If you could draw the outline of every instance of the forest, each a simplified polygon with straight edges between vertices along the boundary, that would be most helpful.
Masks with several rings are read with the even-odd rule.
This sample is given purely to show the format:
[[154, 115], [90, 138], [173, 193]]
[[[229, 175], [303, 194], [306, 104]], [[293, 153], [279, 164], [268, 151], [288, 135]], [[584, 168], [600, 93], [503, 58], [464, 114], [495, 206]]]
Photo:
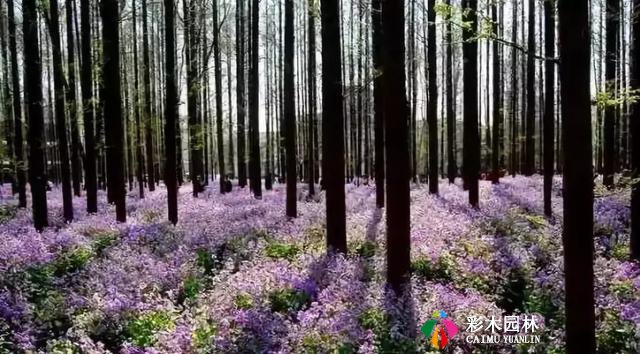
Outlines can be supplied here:
[[604, 353], [640, 354], [640, 0], [0, 0], [0, 353], [100, 354], [251, 353]]

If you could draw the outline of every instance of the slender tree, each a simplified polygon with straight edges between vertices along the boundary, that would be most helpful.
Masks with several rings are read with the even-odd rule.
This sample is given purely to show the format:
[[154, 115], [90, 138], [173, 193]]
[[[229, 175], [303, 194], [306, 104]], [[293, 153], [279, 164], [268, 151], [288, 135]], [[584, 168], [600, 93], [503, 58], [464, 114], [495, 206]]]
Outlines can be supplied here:
[[85, 173], [85, 184], [87, 200], [87, 213], [97, 213], [97, 187], [96, 164], [96, 157], [94, 137], [94, 118], [93, 75], [93, 62], [91, 52], [92, 46], [91, 41], [90, 0], [80, 0], [82, 32], [81, 30], [82, 46], [81, 85], [83, 104], [83, 115], [85, 146], [85, 161], [84, 165]]
[[317, 145], [314, 136], [316, 136], [317, 122], [316, 99], [316, 27], [315, 23], [316, 9], [315, 0], [309, 0], [308, 7], [308, 84], [309, 117], [308, 126], [308, 133], [309, 137], [308, 142], [307, 156], [308, 162], [308, 177], [309, 195], [315, 195], [315, 172], [316, 161], [315, 161]]
[[65, 105], [65, 88], [60, 38], [58, 6], [57, 1], [50, 1], [50, 11], [47, 19], [52, 47], [55, 100], [56, 133], [60, 163], [63, 204], [63, 216], [66, 222], [71, 222], [73, 219], [73, 212], [71, 182], [71, 174], [69, 160], [69, 148], [67, 138], [67, 127]]
[[525, 154], [524, 169], [523, 173], [527, 176], [532, 175], [535, 171], [535, 109], [535, 99], [536, 95], [535, 88], [535, 69], [534, 56], [536, 47], [535, 40], [535, 0], [529, 0], [528, 19], [528, 36], [526, 74], [527, 75], [526, 82], [527, 85], [526, 90], [527, 94], [526, 109], [526, 117]]
[[73, 28], [74, 20], [74, 8], [71, 0], [65, 0], [66, 16], [67, 55], [68, 72], [67, 70], [68, 80], [66, 94], [66, 102], [69, 113], [69, 119], [71, 130], [71, 167], [73, 186], [73, 193], [77, 196], [81, 195], [82, 164], [80, 157], [81, 153], [76, 97], [75, 55], [75, 38]]
[[218, 164], [220, 191], [221, 193], [225, 193], [224, 185], [225, 179], [224, 145], [223, 142], [223, 128], [222, 123], [223, 119], [222, 104], [222, 86], [221, 61], [219, 37], [220, 33], [220, 27], [218, 23], [218, 5], [217, 0], [213, 0], [213, 39], [214, 61], [214, 70], [216, 110], [216, 136], [217, 144]]
[[[17, 190], [19, 197], [19, 208], [26, 208], [27, 203], [25, 190], [26, 178], [24, 160], [23, 134], [22, 113], [22, 109], [20, 97], [20, 89], [16, 40], [16, 29], [14, 11], [14, 4], [13, 0], [7, 0], [8, 14], [8, 22], [9, 44], [11, 63], [12, 90], [14, 121], [13, 127], [14, 131], [13, 139], [14, 145], [14, 152], [15, 158], [14, 165], [16, 173], [17, 186]], [[37, 42], [37, 27], [34, 33], [36, 37], [35, 41]], [[36, 23], [31, 25], [38, 27]], [[22, 26], [27, 26], [24, 22]], [[31, 15], [36, 16], [35, 12]]]
[[[617, 46], [619, 31], [619, 0], [606, 0], [606, 38], [605, 67], [605, 85], [607, 92], [613, 96], [615, 95], [614, 91], [617, 87], [616, 82]], [[616, 117], [617, 105], [613, 104], [607, 104], [604, 109], [603, 148], [603, 160], [604, 164], [603, 175], [603, 183], [607, 188], [611, 188], [614, 183], [615, 161], [616, 156], [615, 141]]]
[[126, 222], [126, 214], [124, 166], [124, 147], [123, 142], [124, 136], [121, 103], [122, 99], [121, 94], [119, 59], [120, 48], [119, 33], [119, 4], [117, 0], [102, 0], [101, 4], [103, 52], [103, 66], [102, 71], [103, 75], [104, 117], [109, 117], [105, 121], [105, 131], [108, 138], [106, 147], [107, 159], [107, 178], [112, 180], [109, 187], [113, 189], [112, 194], [116, 209], [116, 219], [120, 222]]
[[327, 249], [340, 252], [346, 253], [347, 249], [346, 238], [346, 213], [344, 183], [345, 179], [344, 166], [345, 162], [344, 153], [344, 111], [342, 89], [342, 73], [340, 53], [341, 44], [340, 23], [340, 13], [338, 0], [321, 0], [322, 69], [322, 138], [323, 178], [326, 195]]
[[387, 280], [397, 294], [401, 293], [403, 287], [408, 280], [410, 264], [410, 200], [409, 191], [410, 171], [409, 140], [407, 127], [409, 118], [409, 114], [407, 105], [405, 75], [405, 61], [397, 58], [405, 58], [404, 35], [404, 0], [382, 0], [383, 56], [383, 68], [382, 72], [384, 99], [385, 143], [386, 156], [393, 157], [386, 160], [387, 186]]
[[477, 74], [477, 42], [473, 39], [477, 29], [477, 0], [463, 0], [463, 6], [466, 10], [463, 19], [471, 24], [463, 29], [463, 66], [464, 98], [463, 117], [464, 121], [463, 152], [463, 168], [465, 183], [469, 190], [469, 201], [472, 206], [477, 207], [479, 200], [479, 192], [478, 183], [480, 163], [480, 140], [478, 128], [478, 83]]
[[165, 175], [164, 177], [167, 188], [168, 208], [168, 218], [174, 225], [178, 222], [177, 199], [177, 194], [178, 190], [177, 181], [177, 144], [176, 137], [179, 133], [177, 121], [177, 104], [178, 98], [177, 94], [175, 74], [176, 74], [175, 61], [175, 28], [174, 24], [175, 12], [175, 0], [164, 0], [165, 19], [164, 20], [165, 28], [164, 32], [166, 49], [165, 56], [166, 63], [165, 68], [165, 82], [166, 86], [165, 107]]
[[[457, 150], [454, 137], [455, 137], [456, 124], [457, 120], [454, 113], [455, 92], [453, 89], [453, 75], [452, 34], [452, 29], [451, 20], [447, 18], [445, 32], [446, 30], [445, 44], [446, 68], [446, 110], [447, 132], [447, 174], [449, 183], [454, 183], [457, 172]], [[445, 4], [450, 4], [450, 0], [445, 0]]]
[[438, 129], [437, 125], [438, 121], [437, 113], [438, 93], [437, 82], [436, 39], [436, 23], [435, 0], [429, 0], [427, 4], [428, 10], [427, 20], [429, 24], [429, 28], [427, 36], [427, 45], [429, 49], [428, 56], [428, 75], [427, 116], [429, 135], [429, 192], [432, 194], [438, 194]]
[[593, 175], [592, 164], [592, 142], [590, 96], [590, 44], [589, 5], [588, 1], [558, 0], [559, 30], [561, 107], [564, 160], [563, 186], [564, 190], [563, 233], [566, 311], [566, 349], [568, 353], [595, 353], [594, 277], [593, 268], [593, 187], [591, 178], [586, 177]]
[[286, 215], [290, 217], [297, 217], [297, 182], [296, 169], [297, 165], [296, 146], [296, 124], [295, 111], [294, 88], [294, 27], [294, 9], [293, 0], [285, 0], [285, 30], [284, 37], [285, 44], [284, 71], [284, 93], [286, 148], [287, 169], [286, 174], [287, 191], [286, 202]]
[[374, 81], [374, 137], [375, 171], [376, 193], [376, 204], [378, 208], [383, 208], [385, 203], [384, 197], [385, 193], [384, 183], [385, 173], [384, 138], [384, 117], [382, 77], [382, 63], [383, 59], [381, 10], [381, 0], [372, 0], [372, 8], [371, 12], [372, 20], [372, 59], [375, 72]]
[[251, 57], [251, 62], [249, 79], [250, 83], [250, 119], [249, 123], [250, 127], [250, 162], [252, 191], [257, 199], [262, 199], [261, 163], [260, 148], [259, 113], [259, 0], [252, 0], [251, 15], [251, 49], [250, 53]]
[[237, 159], [238, 181], [240, 187], [246, 186], [246, 182], [247, 172], [246, 168], [245, 137], [246, 97], [245, 84], [245, 40], [244, 36], [245, 30], [245, 19], [244, 0], [236, 0], [236, 77], [237, 85], [236, 83], [237, 117]]
[[[545, 215], [552, 216], [552, 211], [551, 196], [554, 171], [554, 141], [555, 131], [554, 127], [555, 105], [555, 63], [549, 60], [545, 61], [545, 101], [543, 122], [544, 162], [544, 184], [543, 188], [544, 208]], [[545, 23], [545, 54], [547, 58], [553, 58], [555, 55], [555, 15], [554, 2], [550, 1], [544, 1]]]
[[[631, 134], [631, 159], [632, 179], [633, 181], [631, 195], [631, 257], [640, 261], [640, 103], [632, 101], [631, 106], [630, 126]], [[632, 16], [631, 39], [632, 44], [631, 61], [631, 71], [630, 75], [631, 81], [631, 90], [640, 90], [640, 18], [636, 12], [631, 12], [635, 15]], [[640, 9], [640, 0], [633, 0], [632, 9]]]
[[151, 112], [151, 101], [150, 76], [148, 28], [147, 11], [147, 0], [142, 0], [142, 13], [143, 35], [143, 68], [144, 96], [144, 106], [143, 104], [145, 135], [146, 163], [147, 163], [147, 184], [150, 192], [155, 190], [154, 162], [153, 145], [153, 128]]
[[[31, 189], [33, 220], [35, 229], [41, 233], [48, 225], [46, 190], [46, 183], [43, 132], [44, 132], [44, 122], [42, 104], [42, 70], [39, 51], [37, 9], [35, 0], [23, 0], [22, 5], [24, 55], [25, 81], [25, 93], [28, 117], [29, 169], [29, 181]], [[11, 0], [8, 6], [13, 6]], [[15, 37], [15, 28], [12, 32]], [[16, 89], [15, 94], [19, 93]]]
[[137, 164], [136, 172], [140, 198], [144, 198], [144, 168], [143, 145], [141, 130], [142, 123], [140, 117], [139, 90], [138, 67], [138, 50], [137, 41], [138, 43], [137, 34], [138, 34], [137, 27], [137, 0], [132, 0], [133, 41], [133, 52], [134, 86], [133, 99], [134, 103], [133, 106], [135, 121], [136, 160]]

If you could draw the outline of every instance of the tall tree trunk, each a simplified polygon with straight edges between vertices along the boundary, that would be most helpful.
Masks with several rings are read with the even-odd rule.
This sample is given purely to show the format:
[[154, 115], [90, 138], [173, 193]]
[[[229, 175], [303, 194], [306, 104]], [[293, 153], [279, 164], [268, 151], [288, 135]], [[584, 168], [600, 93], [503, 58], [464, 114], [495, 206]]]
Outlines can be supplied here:
[[[613, 97], [615, 97], [616, 79], [617, 51], [617, 46], [619, 26], [619, 0], [606, 0], [606, 49], [605, 82], [606, 91]], [[615, 143], [616, 115], [617, 105], [611, 104], [607, 104], [605, 108], [603, 140], [603, 158], [604, 162], [603, 179], [603, 184], [608, 188], [612, 188], [614, 183], [615, 161], [616, 154]]]
[[[26, 208], [26, 193], [25, 189], [26, 179], [24, 160], [22, 109], [20, 95], [20, 80], [19, 76], [16, 43], [16, 29], [14, 11], [14, 4], [13, 0], [7, 0], [8, 14], [8, 21], [9, 43], [11, 62], [12, 90], [13, 94], [14, 132], [13, 140], [14, 144], [14, 153], [15, 157], [14, 166], [16, 173], [18, 199], [20, 208]], [[37, 29], [33, 29], [34, 42], [37, 42]], [[32, 15], [36, 17], [35, 8]], [[22, 25], [27, 27], [27, 22]], [[31, 25], [37, 26], [35, 22]], [[46, 222], [46, 214], [45, 216], [45, 224]], [[37, 43], [35, 44], [37, 49]]]
[[165, 185], [167, 186], [168, 208], [168, 218], [174, 225], [178, 222], [177, 201], [177, 194], [178, 190], [177, 181], [177, 168], [176, 164], [177, 152], [177, 147], [176, 136], [180, 134], [179, 127], [177, 120], [177, 101], [178, 101], [175, 76], [176, 72], [175, 63], [175, 34], [174, 30], [175, 0], [164, 0], [165, 18], [165, 43], [166, 47], [165, 58], [166, 62], [165, 69], [166, 95], [165, 114]]
[[385, 177], [384, 134], [384, 119], [382, 70], [383, 61], [381, 3], [382, 0], [372, 0], [372, 9], [371, 13], [372, 29], [372, 60], [375, 73], [374, 80], [374, 141], [376, 196], [376, 204], [378, 208], [383, 208], [385, 203], [384, 197], [385, 193], [384, 181]]
[[74, 8], [71, 0], [66, 0], [66, 22], [67, 46], [68, 80], [67, 101], [71, 130], [71, 163], [73, 187], [74, 196], [81, 196], [82, 163], [80, 157], [81, 152], [78, 122], [76, 95], [75, 60], [75, 50], [73, 25], [74, 13]]
[[196, 10], [196, 0], [184, 0], [184, 24], [186, 52], [187, 80], [187, 101], [189, 140], [190, 177], [193, 187], [193, 196], [197, 197], [202, 190], [201, 182], [202, 164], [202, 146], [200, 137], [201, 131], [201, 127], [198, 117], [198, 99], [199, 91], [197, 79], [197, 43], [195, 18]]
[[478, 129], [478, 97], [477, 93], [478, 89], [477, 68], [477, 41], [473, 39], [477, 28], [477, 13], [476, 15], [477, 4], [477, 0], [463, 0], [463, 8], [469, 9], [463, 19], [471, 23], [471, 27], [463, 29], [463, 68], [464, 98], [463, 117], [464, 121], [463, 150], [463, 167], [465, 182], [469, 190], [469, 201], [472, 206], [478, 207], [479, 197], [478, 179], [480, 163], [480, 139]]
[[233, 116], [232, 93], [232, 59], [231, 49], [229, 49], [227, 53], [227, 89], [229, 106], [228, 139], [228, 163], [229, 169], [228, 173], [231, 178], [235, 178], [235, 166], [234, 161], [235, 155], [233, 137]]
[[222, 123], [223, 119], [222, 104], [222, 82], [220, 49], [219, 36], [220, 28], [218, 22], [218, 7], [217, 0], [213, 0], [213, 33], [214, 63], [215, 86], [216, 114], [216, 130], [217, 148], [218, 160], [220, 192], [225, 193], [224, 185], [226, 178], [224, 156], [223, 131]]
[[249, 79], [250, 83], [250, 154], [250, 162], [252, 190], [257, 199], [262, 199], [262, 193], [260, 143], [259, 118], [259, 0], [252, 0], [251, 17], [251, 62]]
[[149, 191], [155, 191], [154, 161], [153, 150], [153, 135], [151, 109], [151, 101], [149, 55], [148, 30], [147, 19], [147, 0], [142, 0], [142, 11], [143, 33], [143, 80], [145, 89], [144, 92], [144, 115], [145, 137], [146, 160], [147, 166], [147, 182]]
[[[3, 127], [7, 150], [6, 154], [10, 162], [14, 162], [15, 160], [13, 137], [14, 131], [13, 126], [12, 103], [13, 101], [11, 96], [9, 84], [10, 76], [8, 66], [7, 44], [5, 28], [5, 14], [3, 10], [2, 10], [2, 16], [0, 16], [0, 46], [2, 62], [2, 78], [1, 99], [3, 103], [4, 115]], [[16, 182], [12, 173], [8, 175], [11, 180], [12, 194], [15, 194]], [[3, 172], [3, 183], [5, 176]]]
[[346, 236], [346, 213], [344, 183], [345, 178], [344, 169], [345, 164], [344, 145], [344, 111], [342, 89], [342, 73], [340, 53], [341, 44], [339, 0], [321, 0], [322, 69], [322, 136], [323, 178], [326, 195], [327, 249], [339, 252], [347, 253]]
[[[33, 221], [35, 229], [40, 233], [48, 225], [45, 170], [43, 133], [44, 123], [42, 105], [42, 70], [39, 51], [37, 9], [35, 0], [23, 0], [22, 5], [25, 81], [25, 94], [27, 107], [28, 123], [29, 163], [29, 181], [31, 188]], [[11, 41], [15, 42], [15, 24], [10, 32], [12, 36]], [[13, 22], [13, 10], [10, 9], [10, 21]], [[13, 2], [9, 0], [9, 6], [13, 7]], [[14, 90], [16, 96], [20, 90]], [[17, 69], [13, 72], [17, 75]]]
[[[636, 102], [631, 102], [630, 130], [631, 134], [631, 159], [632, 179], [633, 181], [631, 193], [631, 257], [640, 261], [640, 103]], [[631, 66], [630, 78], [631, 80], [631, 89], [636, 90], [640, 89], [640, 19], [635, 12], [640, 8], [640, 0], [633, 0], [632, 11], [636, 15], [632, 17], [631, 39], [632, 51], [630, 56]]]
[[564, 157], [563, 196], [563, 243], [565, 276], [566, 336], [566, 349], [568, 353], [595, 353], [594, 277], [593, 268], [593, 183], [590, 177], [593, 173], [592, 166], [592, 145], [590, 87], [590, 35], [588, 1], [578, 2], [570, 0], [558, 0], [558, 12], [560, 23], [559, 33], [561, 102]]
[[[502, 75], [500, 63], [500, 48], [497, 41], [493, 40], [493, 55], [492, 60], [493, 82], [493, 128], [492, 151], [491, 155], [492, 159], [492, 183], [496, 184], [499, 183], [500, 173], [500, 165], [502, 153], [501, 149], [502, 143], [503, 116], [502, 99]], [[491, 8], [492, 10], [492, 20], [494, 24], [493, 30], [495, 35], [499, 37], [498, 25], [499, 21], [497, 4], [493, 4]]]
[[410, 198], [409, 193], [410, 171], [409, 140], [407, 127], [409, 116], [407, 108], [405, 73], [405, 62], [399, 58], [405, 58], [404, 37], [404, 0], [383, 0], [382, 7], [383, 48], [384, 48], [382, 73], [384, 96], [385, 138], [386, 156], [393, 157], [386, 160], [387, 186], [387, 281], [399, 296], [409, 279], [410, 257]]
[[[517, 68], [518, 54], [517, 50], [514, 46], [511, 51], [511, 78], [512, 82], [511, 87], [510, 109], [511, 113], [511, 120], [510, 129], [511, 133], [510, 140], [511, 145], [510, 150], [510, 170], [512, 177], [515, 177], [518, 169], [518, 121], [517, 117], [518, 95], [518, 89], [519, 85], [518, 80], [518, 72]], [[517, 42], [518, 24], [518, 0], [513, 0], [512, 5], [512, 27], [511, 40], [514, 44]]]
[[[454, 45], [452, 42], [452, 30], [451, 19], [446, 19], [446, 37], [445, 42], [446, 54], [445, 52], [446, 60], [446, 109], [447, 131], [447, 172], [449, 183], [454, 183], [457, 172], [457, 151], [455, 142], [456, 118], [454, 113], [455, 93], [453, 89], [453, 63], [452, 46]], [[445, 4], [450, 4], [450, 0], [445, 0]]]
[[104, 116], [109, 118], [105, 120], [105, 130], [108, 138], [106, 147], [108, 179], [111, 180], [109, 187], [113, 189], [113, 196], [116, 207], [116, 219], [120, 222], [125, 222], [126, 218], [124, 166], [123, 136], [124, 137], [121, 106], [122, 99], [121, 94], [119, 60], [120, 47], [119, 40], [119, 5], [117, 0], [102, 0], [101, 7], [103, 30], [103, 68], [104, 108]]
[[91, 32], [90, 9], [89, 0], [80, 0], [82, 29], [81, 33], [82, 45], [81, 85], [83, 104], [83, 115], [85, 146], [85, 161], [84, 165], [85, 173], [85, 184], [87, 199], [87, 213], [97, 213], [97, 187], [96, 164], [96, 156], [94, 136], [95, 129], [94, 124], [94, 108], [93, 85], [93, 64], [91, 52], [92, 47], [91, 42]]
[[286, 142], [286, 156], [287, 162], [286, 181], [287, 185], [286, 206], [286, 215], [290, 217], [297, 217], [297, 188], [296, 163], [297, 159], [296, 152], [296, 122], [295, 111], [294, 88], [294, 34], [293, 21], [294, 11], [293, 0], [285, 0], [285, 30], [284, 37], [285, 44], [284, 71], [284, 91]]
[[144, 198], [144, 168], [143, 145], [141, 130], [139, 91], [138, 66], [138, 48], [137, 46], [138, 38], [136, 10], [137, 7], [136, 0], [132, 0], [133, 34], [133, 46], [134, 86], [134, 103], [133, 105], [135, 121], [136, 147], [136, 157], [137, 167], [136, 172], [140, 198]]
[[428, 10], [427, 19], [429, 23], [429, 27], [427, 37], [427, 45], [429, 49], [428, 56], [428, 88], [427, 115], [429, 134], [429, 192], [432, 194], [438, 194], [438, 124], [437, 109], [438, 101], [436, 47], [436, 23], [435, 0], [429, 0], [427, 4]]
[[244, 36], [245, 30], [245, 12], [244, 8], [245, 0], [236, 0], [236, 56], [236, 79], [237, 83], [236, 87], [237, 113], [237, 158], [238, 182], [240, 187], [246, 186], [246, 182], [247, 172], [246, 168], [245, 137], [246, 97], [245, 82], [245, 40]]
[[308, 175], [309, 195], [315, 195], [315, 168], [316, 164], [315, 159], [315, 152], [317, 148], [315, 137], [315, 133], [317, 124], [316, 95], [316, 47], [315, 8], [316, 10], [315, 0], [309, 0], [308, 17], [308, 89], [309, 111], [308, 131], [309, 139], [307, 155], [308, 163]]
[[[545, 215], [550, 216], [552, 215], [551, 195], [553, 182], [554, 168], [554, 138], [555, 134], [554, 127], [555, 93], [555, 63], [549, 60], [545, 61], [545, 102], [543, 122], [544, 147], [544, 197], [544, 209]], [[547, 1], [544, 3], [545, 21], [545, 56], [552, 59], [555, 55], [555, 14], [554, 3]]]
[[528, 31], [527, 80], [526, 125], [526, 138], [524, 170], [524, 175], [529, 176], [535, 172], [535, 97], [535, 75], [534, 54], [536, 50], [535, 43], [535, 0], [529, 0], [528, 23]]
[[[63, 216], [66, 222], [71, 222], [73, 219], [73, 212], [71, 182], [71, 174], [69, 160], [69, 148], [67, 138], [67, 125], [65, 111], [65, 87], [60, 39], [58, 7], [57, 1], [50, 1], [50, 10], [47, 24], [48, 24], [52, 47], [54, 80], [56, 129], [58, 148], [61, 166], [61, 176], [63, 203]], [[28, 99], [31, 100], [31, 95]]]

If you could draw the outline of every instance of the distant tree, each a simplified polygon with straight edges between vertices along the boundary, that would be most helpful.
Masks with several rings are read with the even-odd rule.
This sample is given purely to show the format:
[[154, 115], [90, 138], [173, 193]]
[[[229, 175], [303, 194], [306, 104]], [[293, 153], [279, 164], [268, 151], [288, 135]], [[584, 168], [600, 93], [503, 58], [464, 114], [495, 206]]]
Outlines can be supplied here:
[[[640, 260], [640, 103], [636, 102], [632, 102], [631, 109], [630, 123], [631, 127], [631, 150], [632, 155], [631, 160], [632, 177], [633, 181], [632, 187], [631, 198], [631, 257]], [[632, 50], [630, 59], [631, 61], [631, 70], [630, 74], [631, 84], [631, 90], [640, 90], [640, 17], [636, 14], [632, 17], [631, 38]], [[633, 9], [640, 9], [640, 0], [633, 0]]]
[[56, 133], [60, 163], [63, 204], [63, 216], [66, 222], [71, 222], [73, 219], [73, 211], [71, 183], [71, 174], [69, 161], [69, 149], [67, 137], [67, 129], [65, 99], [65, 87], [60, 39], [60, 29], [57, 1], [49, 1], [50, 7], [48, 17], [46, 17], [52, 46], [55, 100]]
[[346, 238], [346, 213], [344, 183], [345, 179], [344, 168], [345, 161], [344, 148], [344, 111], [342, 89], [342, 76], [340, 52], [341, 45], [340, 24], [340, 13], [338, 0], [321, 0], [322, 68], [322, 148], [323, 168], [322, 172], [326, 196], [327, 249], [339, 252], [346, 253], [347, 249]]
[[[543, 188], [544, 208], [545, 215], [552, 216], [552, 211], [551, 196], [554, 171], [554, 139], [555, 133], [554, 129], [555, 103], [555, 63], [548, 59], [545, 63], [545, 101], [543, 122], [544, 162], [544, 184]], [[551, 1], [544, 1], [545, 25], [545, 56], [552, 59], [555, 55], [555, 14], [554, 3]]]
[[140, 114], [139, 86], [138, 69], [138, 48], [137, 44], [138, 40], [137, 21], [137, 7], [136, 0], [132, 0], [131, 4], [132, 8], [133, 34], [133, 59], [134, 77], [133, 108], [135, 120], [135, 130], [136, 152], [137, 169], [136, 170], [139, 192], [139, 197], [144, 199], [144, 163], [142, 137], [141, 131], [142, 125]]
[[146, 159], [147, 167], [147, 184], [150, 192], [155, 190], [154, 162], [153, 143], [153, 128], [151, 110], [151, 98], [150, 77], [149, 42], [147, 11], [147, 0], [142, 0], [143, 43], [143, 68], [144, 96], [144, 103], [143, 108], [144, 116], [145, 138]]
[[405, 62], [397, 58], [405, 58], [404, 34], [405, 26], [404, 7], [404, 0], [383, 0], [382, 5], [383, 53], [383, 68], [382, 72], [384, 97], [385, 143], [386, 158], [387, 187], [387, 281], [399, 295], [409, 278], [410, 262], [410, 198], [409, 193], [410, 171], [410, 165], [408, 127], [409, 114], [407, 104], [405, 80]]
[[[41, 233], [48, 225], [46, 186], [47, 182], [45, 172], [44, 147], [43, 135], [44, 125], [42, 102], [42, 70], [39, 50], [37, 9], [35, 0], [23, 0], [22, 6], [25, 83], [25, 93], [28, 117], [29, 169], [29, 181], [31, 189], [33, 220], [35, 229]], [[13, 7], [13, 2], [9, 0], [9, 6]], [[13, 31], [9, 31], [15, 35], [15, 26]], [[20, 91], [15, 90], [16, 94]], [[12, 17], [10, 13], [10, 22]]]
[[432, 194], [438, 194], [438, 129], [437, 125], [438, 121], [437, 113], [438, 99], [437, 74], [436, 45], [436, 21], [435, 0], [430, 0], [427, 2], [428, 12], [427, 19], [429, 23], [429, 28], [427, 36], [427, 45], [429, 49], [427, 66], [428, 74], [427, 115], [429, 141], [429, 159], [428, 163], [429, 169], [429, 192]]
[[120, 52], [119, 29], [119, 4], [117, 0], [102, 0], [101, 4], [102, 26], [103, 54], [102, 83], [104, 99], [104, 116], [109, 118], [105, 120], [105, 130], [108, 137], [106, 149], [107, 155], [107, 176], [111, 181], [109, 186], [112, 190], [113, 201], [116, 206], [116, 220], [124, 223], [126, 219], [124, 164], [124, 134], [121, 104], [122, 99], [121, 94], [119, 57]]
[[592, 141], [590, 97], [590, 43], [589, 6], [588, 1], [558, 0], [559, 30], [561, 107], [563, 139], [564, 163], [563, 186], [564, 190], [563, 233], [563, 245], [565, 280], [566, 342], [566, 352], [571, 353], [595, 353], [594, 275], [593, 270], [593, 181], [587, 176], [592, 176]]
[[[14, 11], [14, 0], [7, 0], [8, 16], [9, 50], [10, 48], [11, 66], [12, 88], [14, 122], [13, 126], [14, 130], [13, 138], [15, 159], [14, 164], [17, 182], [16, 187], [19, 198], [18, 200], [20, 208], [26, 208], [26, 189], [25, 191], [26, 178], [24, 160], [23, 133], [22, 114], [22, 109], [20, 95], [20, 80], [18, 66], [16, 38], [16, 29]], [[34, 30], [35, 42], [37, 42], [37, 23], [33, 23], [32, 26], [36, 26]], [[35, 12], [29, 15], [36, 16]], [[27, 26], [24, 22], [22, 26]]]
[[[493, 40], [492, 70], [493, 74], [493, 133], [491, 158], [492, 170], [492, 183], [496, 184], [499, 183], [500, 173], [500, 167], [502, 153], [501, 149], [503, 142], [503, 125], [502, 88], [502, 81], [501, 58], [500, 50], [498, 41]], [[498, 7], [495, 3], [491, 6], [492, 14], [492, 21], [496, 24], [493, 28], [495, 35], [498, 35]]]
[[[456, 118], [454, 113], [455, 95], [453, 88], [453, 73], [452, 36], [452, 28], [451, 21], [447, 20], [446, 23], [445, 51], [446, 61], [446, 108], [447, 134], [447, 176], [450, 183], [454, 183], [457, 172], [457, 148], [455, 142]], [[445, 0], [445, 4], [449, 5], [451, 0]]]
[[463, 7], [465, 9], [464, 21], [470, 22], [470, 26], [463, 28], [463, 74], [464, 94], [463, 117], [464, 122], [463, 151], [463, 168], [465, 183], [469, 190], [469, 202], [472, 206], [477, 207], [479, 202], [479, 192], [478, 185], [480, 162], [480, 140], [478, 128], [478, 103], [477, 52], [477, 41], [472, 38], [476, 35], [477, 27], [477, 0], [463, 0]]
[[202, 181], [201, 181], [203, 162], [202, 126], [199, 121], [198, 110], [198, 97], [200, 91], [197, 76], [197, 52], [198, 40], [196, 24], [196, 0], [183, 0], [184, 12], [184, 39], [186, 47], [185, 52], [187, 79], [187, 109], [188, 119], [190, 160], [189, 167], [190, 178], [193, 186], [193, 196], [197, 197], [199, 193], [203, 191]]
[[[511, 51], [511, 78], [512, 82], [511, 86], [510, 105], [511, 120], [510, 125], [510, 171], [513, 178], [515, 176], [518, 170], [518, 142], [519, 138], [517, 113], [518, 103], [518, 68], [517, 70], [518, 53], [516, 47], [514, 46]], [[519, 0], [512, 0], [512, 16], [511, 43], [517, 43], [518, 21], [513, 19], [518, 19], [518, 6]]]
[[72, 0], [65, 0], [66, 16], [67, 57], [68, 71], [67, 69], [68, 85], [66, 101], [69, 113], [69, 118], [71, 130], [71, 161], [73, 188], [74, 195], [81, 196], [82, 165], [81, 158], [81, 148], [78, 123], [78, 119], [76, 97], [75, 55], [75, 38], [73, 28], [74, 25], [75, 11]]
[[250, 143], [250, 166], [251, 188], [256, 198], [261, 200], [262, 196], [261, 166], [260, 145], [259, 116], [259, 0], [252, 0], [251, 13], [251, 44], [250, 57], [251, 61], [249, 78], [250, 88], [250, 115], [249, 119]]

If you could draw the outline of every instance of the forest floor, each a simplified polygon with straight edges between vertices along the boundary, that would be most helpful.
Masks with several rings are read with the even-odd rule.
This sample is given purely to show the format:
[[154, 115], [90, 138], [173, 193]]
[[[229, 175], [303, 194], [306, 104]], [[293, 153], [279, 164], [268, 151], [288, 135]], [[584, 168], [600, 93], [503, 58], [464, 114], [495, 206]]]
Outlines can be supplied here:
[[[30, 210], [16, 210], [14, 199], [4, 199], [0, 212], [0, 353], [28, 351], [60, 353], [235, 353], [258, 352], [303, 353], [401, 353], [437, 351], [419, 329], [433, 315], [446, 313], [460, 331], [449, 339], [446, 352], [564, 352], [564, 302], [561, 227], [562, 216], [561, 179], [556, 177], [553, 194], [554, 219], [542, 217], [542, 177], [503, 178], [499, 186], [481, 181], [480, 210], [470, 208], [460, 185], [441, 182], [439, 196], [429, 195], [425, 185], [413, 185], [411, 195], [412, 280], [406, 297], [395, 301], [385, 288], [385, 213], [375, 207], [375, 187], [346, 185], [348, 255], [326, 255], [325, 249], [323, 197], [308, 202], [301, 184], [298, 219], [288, 220], [285, 216], [285, 188], [278, 184], [260, 200], [253, 199], [245, 189], [220, 196], [215, 182], [196, 200], [187, 184], [179, 192], [179, 223], [175, 227], [166, 222], [166, 193], [162, 186], [141, 201], [133, 191], [127, 198], [128, 222], [116, 224], [114, 209], [101, 192], [98, 215], [85, 215], [85, 198], [74, 198], [76, 221], [68, 225], [63, 223], [60, 190], [49, 191], [49, 213], [52, 226], [39, 235], [31, 226]], [[634, 353], [640, 351], [640, 265], [628, 261], [629, 188], [607, 191], [596, 185], [595, 215], [597, 338], [600, 353]], [[540, 343], [473, 344], [467, 337], [493, 334], [485, 326], [493, 315], [504, 333], [507, 314], [517, 316], [521, 326], [514, 333], [539, 335]], [[472, 333], [470, 325], [473, 317], [485, 319], [481, 329]], [[528, 316], [538, 327], [527, 333], [522, 325]]]

